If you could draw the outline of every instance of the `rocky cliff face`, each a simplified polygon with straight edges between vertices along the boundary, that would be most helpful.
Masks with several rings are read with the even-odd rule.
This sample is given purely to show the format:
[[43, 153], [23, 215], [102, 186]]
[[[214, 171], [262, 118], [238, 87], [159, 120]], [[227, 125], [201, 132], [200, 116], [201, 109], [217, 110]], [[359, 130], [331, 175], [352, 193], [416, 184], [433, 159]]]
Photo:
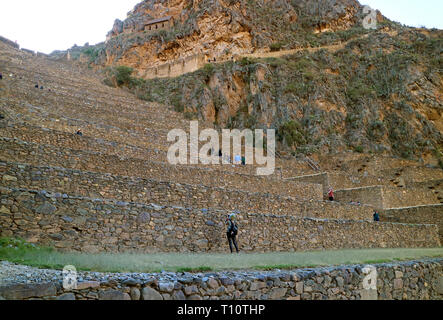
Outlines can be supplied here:
[[[204, 61], [211, 59], [226, 60], [249, 53], [268, 51], [276, 47], [292, 48], [307, 45], [305, 33], [342, 30], [350, 28], [357, 22], [361, 9], [360, 5], [355, 0], [322, 1], [278, 0], [242, 1], [224, 0], [147, 0], [136, 6], [129, 14], [125, 21], [116, 21], [113, 28], [108, 35], [108, 40], [97, 62], [104, 65], [126, 65], [134, 68], [140, 77], [144, 77], [147, 69], [194, 55], [202, 56]], [[144, 26], [147, 21], [172, 15], [175, 22], [172, 28], [155, 32], [144, 32]]]
[[395, 155], [405, 158], [421, 159], [435, 164], [443, 149], [442, 122], [442, 86], [441, 61], [442, 31], [428, 33], [406, 28], [398, 31], [381, 31], [366, 33], [340, 45], [326, 45], [317, 49], [297, 51], [285, 56], [270, 58], [245, 58], [220, 64], [209, 64], [199, 71], [175, 78], [150, 80], [134, 89], [142, 98], [174, 105], [176, 110], [185, 112], [188, 117], [195, 117], [213, 122], [217, 127], [246, 128], [275, 128], [280, 141], [279, 149], [293, 152], [314, 153], [342, 152], [349, 149], [361, 152]]
[[[443, 165], [442, 83], [441, 64], [442, 31], [436, 30], [422, 30], [404, 27], [391, 22], [377, 12], [377, 30], [366, 30], [361, 25], [367, 14], [356, 0], [260, 0], [256, 1], [242, 0], [150, 0], [142, 2], [131, 11], [125, 21], [116, 21], [107, 42], [93, 47], [75, 49], [78, 57], [88, 60], [96, 68], [120, 65], [128, 66], [134, 69], [134, 78], [141, 78], [129, 86], [140, 98], [172, 105], [187, 116], [211, 122], [217, 127], [253, 128], [276, 128], [279, 139], [278, 149], [288, 153], [337, 152], [348, 150], [395, 155]], [[170, 29], [155, 31], [143, 31], [146, 21], [172, 15], [175, 24]]]

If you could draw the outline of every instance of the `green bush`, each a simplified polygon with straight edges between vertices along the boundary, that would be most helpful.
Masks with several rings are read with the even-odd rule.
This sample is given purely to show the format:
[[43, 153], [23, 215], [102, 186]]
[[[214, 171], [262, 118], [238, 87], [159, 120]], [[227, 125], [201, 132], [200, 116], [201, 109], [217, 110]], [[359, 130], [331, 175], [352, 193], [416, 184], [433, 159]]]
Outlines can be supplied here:
[[82, 53], [88, 56], [90, 62], [94, 62], [98, 57], [100, 52], [100, 49], [95, 47], [89, 47], [82, 52]]
[[383, 121], [379, 120], [375, 120], [370, 123], [367, 131], [369, 139], [376, 140], [380, 139], [384, 136], [385, 132], [385, 127]]
[[133, 69], [129, 67], [125, 66], [118, 66], [114, 68], [110, 67], [105, 70], [106, 78], [104, 81], [105, 84], [115, 87], [127, 86], [128, 88], [131, 84], [135, 84], [139, 83], [133, 78], [131, 76], [133, 72]]
[[276, 42], [272, 44], [271, 43], [270, 48], [271, 52], [273, 52], [280, 51], [285, 44], [286, 43], [280, 42]]
[[291, 120], [287, 122], [278, 129], [278, 135], [279, 141], [284, 142], [284, 140], [289, 147], [297, 147], [306, 144], [307, 142], [306, 134], [298, 121]]
[[207, 75], [212, 75], [215, 69], [215, 66], [213, 64], [209, 63], [205, 64], [203, 68], [203, 72]]
[[131, 80], [131, 76], [133, 72], [133, 69], [129, 67], [125, 66], [119, 66], [117, 67], [116, 68], [116, 78], [118, 86], [126, 85], [127, 86], [130, 84]]
[[361, 146], [355, 146], [354, 149], [354, 151], [358, 153], [362, 153], [364, 152], [364, 148]]
[[184, 107], [182, 103], [182, 97], [179, 95], [175, 95], [170, 98], [171, 103], [174, 107], [174, 110], [177, 112], [184, 112]]
[[357, 82], [351, 82], [346, 92], [346, 95], [349, 101], [353, 103], [359, 102], [369, 98], [372, 94], [372, 90], [364, 83], [360, 81], [355, 81]]

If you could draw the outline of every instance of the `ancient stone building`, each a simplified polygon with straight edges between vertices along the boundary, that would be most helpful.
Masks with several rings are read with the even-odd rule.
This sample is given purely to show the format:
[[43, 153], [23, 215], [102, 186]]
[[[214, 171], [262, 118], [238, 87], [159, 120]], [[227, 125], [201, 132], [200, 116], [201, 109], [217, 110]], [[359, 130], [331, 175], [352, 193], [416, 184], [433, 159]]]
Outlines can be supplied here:
[[164, 29], [168, 29], [172, 27], [174, 21], [172, 16], [168, 16], [166, 17], [160, 18], [148, 21], [145, 24], [145, 31], [155, 31]]

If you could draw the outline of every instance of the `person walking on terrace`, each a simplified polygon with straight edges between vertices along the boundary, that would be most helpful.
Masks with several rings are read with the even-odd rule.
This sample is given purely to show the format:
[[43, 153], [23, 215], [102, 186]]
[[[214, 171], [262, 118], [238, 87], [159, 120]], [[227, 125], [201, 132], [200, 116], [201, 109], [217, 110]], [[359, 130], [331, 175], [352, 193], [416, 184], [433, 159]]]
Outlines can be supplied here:
[[379, 214], [378, 211], [374, 211], [373, 217], [374, 221], [375, 222], [379, 222], [380, 220]]
[[227, 235], [228, 240], [231, 253], [233, 253], [233, 246], [234, 244], [237, 253], [239, 253], [238, 245], [237, 244], [236, 237], [238, 233], [238, 227], [236, 223], [235, 222], [235, 217], [236, 217], [234, 213], [230, 214], [226, 222], [228, 224]]
[[328, 197], [330, 201], [334, 201], [334, 195], [333, 190], [330, 186], [328, 193]]

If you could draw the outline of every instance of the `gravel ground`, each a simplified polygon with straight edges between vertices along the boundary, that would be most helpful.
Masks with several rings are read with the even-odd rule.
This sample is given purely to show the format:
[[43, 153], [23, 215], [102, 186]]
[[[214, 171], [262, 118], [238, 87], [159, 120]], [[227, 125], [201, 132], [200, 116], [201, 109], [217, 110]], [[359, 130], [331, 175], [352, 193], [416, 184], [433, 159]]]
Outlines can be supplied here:
[[[199, 278], [204, 281], [209, 277], [226, 277], [244, 280], [258, 279], [287, 278], [296, 273], [310, 275], [323, 272], [328, 274], [344, 268], [361, 269], [365, 265], [356, 264], [351, 265], [310, 268], [304, 268], [293, 270], [251, 271], [246, 270], [217, 272], [197, 273], [180, 272], [180, 273], [169, 272], [153, 273], [105, 273], [81, 271], [77, 272], [78, 278], [78, 282], [89, 281], [97, 281], [104, 283], [115, 281], [122, 283], [126, 281], [135, 281], [141, 283], [145, 283], [156, 279], [159, 281], [178, 281], [185, 282], [194, 280]], [[27, 266], [19, 265], [5, 261], [0, 261], [0, 286], [4, 286], [10, 284], [30, 284], [48, 282], [63, 282], [62, 270], [56, 270], [40, 269]], [[427, 259], [413, 260], [394, 263], [386, 263], [376, 264], [377, 267], [388, 266], [394, 266], [399, 263], [405, 266], [412, 266], [421, 261], [435, 262], [441, 264], [443, 258], [429, 258]]]

